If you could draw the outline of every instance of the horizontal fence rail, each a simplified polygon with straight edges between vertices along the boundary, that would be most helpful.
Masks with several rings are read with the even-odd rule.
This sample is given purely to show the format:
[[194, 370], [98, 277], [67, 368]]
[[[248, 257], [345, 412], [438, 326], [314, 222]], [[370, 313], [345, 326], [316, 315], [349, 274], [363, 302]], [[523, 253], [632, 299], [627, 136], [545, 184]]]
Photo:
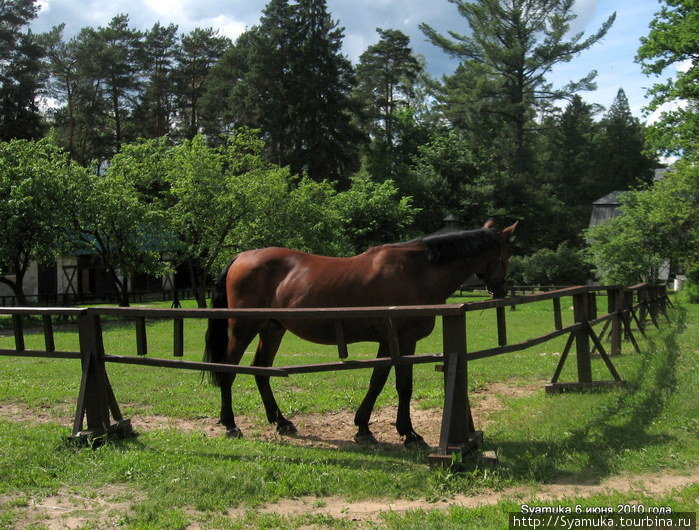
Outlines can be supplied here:
[[[112, 363], [273, 377], [286, 377], [296, 374], [372, 368], [379, 366], [434, 363], [445, 376], [445, 399], [439, 449], [430, 459], [437, 463], [450, 462], [450, 453], [472, 449], [478, 444], [480, 433], [474, 429], [467, 393], [467, 362], [527, 349], [566, 335], [568, 339], [547, 389], [551, 393], [588, 386], [606, 386], [623, 383], [609, 356], [621, 354], [621, 341], [626, 338], [639, 351], [633, 332], [640, 331], [643, 335], [649, 321], [657, 327], [661, 316], [668, 318], [666, 310], [669, 300], [664, 285], [637, 284], [630, 286], [577, 286], [499, 299], [453, 304], [414, 306], [286, 309], [282, 308], [206, 309], [93, 307], [78, 308], [0, 307], [0, 315], [11, 316], [15, 348], [0, 349], [1, 356], [42, 357], [81, 360], [82, 377], [73, 429], [73, 438], [84, 439], [111, 433], [127, 437], [131, 432], [130, 422], [122, 417], [105, 368], [106, 363]], [[334, 322], [339, 360], [334, 362], [268, 367], [199, 362], [180, 359], [184, 353], [184, 320], [209, 318], [323, 319]], [[398, 350], [397, 323], [401, 318], [442, 317], [443, 351], [439, 353], [401, 356]], [[540, 336], [508, 344], [506, 308], [551, 300], [553, 305], [553, 330]], [[390, 356], [383, 358], [350, 360], [343, 329], [346, 323], [358, 319], [371, 319], [384, 325], [388, 339]], [[498, 346], [468, 352], [466, 346], [467, 313], [496, 309]], [[104, 317], [133, 322], [136, 338], [136, 355], [106, 355], [102, 342], [102, 321]], [[173, 320], [173, 359], [148, 357], [147, 320]], [[80, 344], [79, 351], [58, 351], [55, 347], [52, 317], [67, 317], [76, 319]], [[24, 321], [27, 317], [41, 317], [45, 348], [40, 350], [26, 350]], [[614, 381], [592, 381], [591, 358], [592, 353], [599, 353]], [[567, 358], [575, 345], [578, 381], [562, 383], [558, 381]], [[561, 298], [572, 297], [574, 324], [562, 325]], [[601, 292], [607, 295], [607, 312], [598, 316], [597, 297]], [[610, 354], [603, 344], [606, 335], [610, 345]], [[593, 327], [604, 323], [599, 334]]]

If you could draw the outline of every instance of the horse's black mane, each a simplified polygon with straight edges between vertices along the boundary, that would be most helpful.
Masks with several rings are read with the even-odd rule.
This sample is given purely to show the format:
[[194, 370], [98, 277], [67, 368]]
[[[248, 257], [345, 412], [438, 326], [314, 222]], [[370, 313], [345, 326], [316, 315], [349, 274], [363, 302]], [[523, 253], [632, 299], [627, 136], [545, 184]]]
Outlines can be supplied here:
[[496, 230], [489, 229], [468, 230], [470, 231], [458, 230], [427, 235], [411, 241], [411, 243], [420, 242], [425, 245], [429, 261], [438, 264], [447, 263], [458, 259], [470, 257], [499, 248], [500, 240]]

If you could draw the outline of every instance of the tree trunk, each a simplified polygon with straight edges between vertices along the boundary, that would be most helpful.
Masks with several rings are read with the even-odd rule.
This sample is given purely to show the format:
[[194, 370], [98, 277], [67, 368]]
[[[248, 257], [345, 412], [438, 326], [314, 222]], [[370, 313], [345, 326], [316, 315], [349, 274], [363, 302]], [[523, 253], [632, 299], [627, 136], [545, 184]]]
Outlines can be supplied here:
[[15, 276], [15, 281], [9, 280], [8, 278], [0, 276], [0, 283], [8, 286], [13, 292], [17, 302], [17, 306], [26, 306], [27, 304], [26, 296], [24, 292], [23, 287], [24, 272], [18, 272]]
[[121, 285], [120, 300], [119, 307], [130, 307], [128, 285], [128, 279], [125, 275], [122, 278]]
[[106, 268], [111, 278], [114, 287], [117, 293], [117, 298], [119, 301], [119, 307], [129, 307], [128, 288], [128, 278], [124, 276], [120, 280], [118, 273], [113, 267], [108, 265]]

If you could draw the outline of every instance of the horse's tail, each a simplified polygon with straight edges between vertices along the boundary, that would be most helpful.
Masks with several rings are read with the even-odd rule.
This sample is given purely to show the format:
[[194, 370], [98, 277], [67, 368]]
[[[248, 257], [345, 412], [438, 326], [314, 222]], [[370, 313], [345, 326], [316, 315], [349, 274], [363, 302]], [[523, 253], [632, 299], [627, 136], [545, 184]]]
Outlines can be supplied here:
[[[222, 363], [225, 359], [228, 343], [228, 323], [227, 319], [215, 318], [209, 318], [205, 343], [204, 362]], [[224, 269], [216, 281], [211, 298], [211, 308], [227, 308], [228, 304], [226, 288], [226, 279], [229, 270], [236, 258], [233, 258]], [[210, 382], [216, 386], [220, 386], [222, 373], [216, 372], [209, 372]]]

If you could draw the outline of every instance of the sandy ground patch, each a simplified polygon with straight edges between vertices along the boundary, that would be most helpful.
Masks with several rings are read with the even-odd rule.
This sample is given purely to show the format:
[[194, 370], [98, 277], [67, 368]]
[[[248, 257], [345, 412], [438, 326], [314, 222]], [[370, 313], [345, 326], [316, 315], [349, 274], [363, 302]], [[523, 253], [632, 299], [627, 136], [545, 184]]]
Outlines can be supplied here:
[[[89, 492], [89, 496], [66, 491], [62, 491], [53, 496], [28, 500], [25, 506], [17, 506], [17, 519], [14, 523], [14, 528], [40, 527], [54, 530], [75, 529], [88, 527], [93, 528], [115, 528], [130, 510], [133, 502], [139, 497], [122, 486], [108, 486]], [[11, 501], [11, 498], [0, 499], [0, 503]]]
[[[353, 437], [357, 430], [354, 424], [354, 410], [342, 410], [331, 412], [293, 415], [288, 418], [297, 426], [298, 434], [291, 436], [280, 436], [273, 427], [265, 422], [255, 421], [243, 415], [236, 415], [236, 421], [246, 437], [254, 440], [283, 441], [294, 445], [327, 448], [342, 448], [355, 445]], [[475, 425], [487, 429], [490, 414], [505, 407], [502, 397], [522, 397], [543, 391], [544, 382], [522, 385], [503, 382], [490, 383], [471, 392], [470, 396]], [[181, 418], [158, 415], [135, 415], [130, 419], [136, 432], [147, 432], [155, 430], [173, 429], [204, 434], [208, 436], [222, 436], [225, 432], [214, 416], [198, 418]], [[35, 409], [20, 404], [0, 403], [0, 418], [13, 422], [52, 423], [69, 426], [73, 423], [73, 415], [67, 413], [68, 404], [54, 409], [47, 407]], [[395, 427], [397, 405], [392, 405], [373, 411], [370, 427], [379, 442], [389, 446], [403, 445]], [[442, 413], [441, 408], [420, 409], [413, 406], [411, 415], [415, 430], [423, 436], [428, 444], [435, 448], [438, 444]]]

